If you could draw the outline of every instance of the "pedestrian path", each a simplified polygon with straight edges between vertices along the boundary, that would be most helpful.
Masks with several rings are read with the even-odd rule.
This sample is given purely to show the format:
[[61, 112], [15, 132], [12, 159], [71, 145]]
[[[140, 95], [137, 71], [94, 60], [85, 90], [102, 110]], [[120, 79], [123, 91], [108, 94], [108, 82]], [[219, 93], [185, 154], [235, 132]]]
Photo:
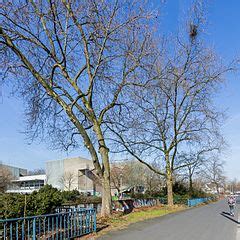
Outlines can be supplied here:
[[235, 217], [230, 216], [228, 206], [225, 200], [218, 201], [219, 202], [200, 207], [195, 208], [173, 214], [171, 214], [161, 217], [133, 224], [126, 229], [118, 231], [112, 232], [99, 238], [99, 240], [127, 240], [131, 239], [146, 240], [221, 240], [240, 240], [240, 231], [238, 215], [238, 210], [236, 210]]

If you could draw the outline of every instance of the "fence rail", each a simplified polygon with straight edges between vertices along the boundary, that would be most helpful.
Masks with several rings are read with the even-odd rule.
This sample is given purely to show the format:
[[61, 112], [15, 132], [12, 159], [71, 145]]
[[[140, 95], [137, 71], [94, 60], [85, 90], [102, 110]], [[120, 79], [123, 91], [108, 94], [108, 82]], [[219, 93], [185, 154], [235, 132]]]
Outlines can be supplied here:
[[[175, 199], [174, 197], [174, 204], [183, 204], [189, 206], [187, 207], [192, 207], [197, 205], [203, 203], [213, 200], [216, 200], [216, 197], [197, 198], [192, 199], [184, 198], [180, 198], [176, 197]], [[167, 204], [167, 198], [161, 198], [159, 199], [160, 203], [165, 204]]]
[[77, 209], [74, 211], [64, 212], [52, 214], [36, 216], [19, 218], [9, 219], [0, 219], [0, 239], [7, 240], [22, 240], [29, 239], [33, 240], [42, 239], [50, 240], [59, 239], [59, 240], [66, 239], [70, 239], [75, 237], [79, 237], [86, 234], [96, 231], [96, 213], [95, 209]]
[[192, 199], [188, 199], [188, 207], [192, 207], [202, 203], [205, 203], [212, 200], [212, 198], [211, 197], [207, 197], [205, 198], [200, 198]]

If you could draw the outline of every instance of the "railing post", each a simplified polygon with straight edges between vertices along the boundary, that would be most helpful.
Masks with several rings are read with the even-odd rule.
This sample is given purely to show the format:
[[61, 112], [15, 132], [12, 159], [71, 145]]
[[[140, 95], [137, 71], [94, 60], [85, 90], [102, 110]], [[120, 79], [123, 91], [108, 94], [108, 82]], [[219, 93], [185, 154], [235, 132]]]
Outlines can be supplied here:
[[36, 240], [36, 218], [34, 218], [33, 221], [33, 227], [32, 236], [32, 240]]
[[97, 226], [96, 215], [96, 210], [94, 210], [94, 214], [93, 218], [94, 222], [93, 223], [93, 230], [96, 234], [97, 230]]

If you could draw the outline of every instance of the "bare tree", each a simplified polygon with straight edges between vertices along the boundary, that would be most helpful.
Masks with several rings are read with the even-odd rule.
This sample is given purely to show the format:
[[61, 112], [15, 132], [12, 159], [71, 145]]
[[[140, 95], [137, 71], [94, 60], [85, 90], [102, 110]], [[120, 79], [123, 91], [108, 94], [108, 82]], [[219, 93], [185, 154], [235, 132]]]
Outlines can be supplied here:
[[219, 157], [215, 155], [216, 156], [212, 156], [212, 157], [205, 165], [205, 170], [203, 173], [203, 175], [208, 182], [209, 183], [214, 184], [217, 192], [219, 195], [219, 189], [224, 186], [226, 181], [226, 177], [224, 173], [224, 163], [223, 161], [219, 159]]
[[162, 189], [163, 183], [163, 179], [157, 174], [150, 170], [144, 165], [140, 163], [136, 160], [125, 160], [125, 161], [118, 163], [113, 163], [111, 169], [111, 181], [113, 185], [117, 190], [119, 195], [123, 188], [124, 187], [132, 187], [143, 186], [150, 194], [154, 192], [159, 191]]
[[235, 179], [230, 180], [229, 179], [226, 183], [225, 189], [226, 188], [225, 190], [227, 190], [234, 193], [234, 192], [238, 191], [236, 192], [240, 192], [240, 182], [237, 178], [233, 178]]
[[146, 68], [152, 61], [150, 57], [152, 51], [150, 29], [149, 25], [152, 13], [147, 12], [148, 6], [141, 4], [146, 1], [108, 1], [86, 0], [81, 2], [64, 0], [37, 1], [6, 1], [1, 3], [0, 36], [0, 51], [3, 62], [2, 67], [5, 73], [3, 79], [15, 79], [16, 84], [14, 90], [18, 90], [26, 101], [26, 112], [28, 127], [27, 132], [33, 140], [38, 137], [48, 141], [52, 138], [52, 147], [67, 150], [72, 147], [78, 147], [83, 143], [88, 150], [99, 178], [102, 184], [102, 215], [108, 215], [111, 211], [109, 150], [106, 135], [105, 120], [107, 115], [110, 117], [115, 108], [121, 106], [122, 90], [133, 84], [141, 85], [146, 78]]
[[[178, 153], [190, 146], [198, 146], [201, 142], [205, 142], [206, 146], [213, 139], [222, 138], [219, 132], [219, 128], [222, 118], [222, 114], [216, 111], [216, 108], [212, 102], [212, 99], [219, 85], [223, 80], [224, 74], [232, 68], [230, 67], [225, 67], [212, 51], [208, 48], [200, 37], [201, 25], [201, 20], [198, 15], [194, 15], [195, 17], [190, 23], [188, 38], [182, 34], [170, 39], [159, 52], [160, 58], [156, 61], [155, 66], [151, 72], [153, 81], [149, 82], [144, 88], [133, 89], [127, 107], [122, 109], [122, 114], [116, 115], [116, 122], [109, 121], [109, 127], [115, 134], [116, 138], [116, 142], [122, 146], [118, 151], [126, 151], [129, 153], [156, 173], [166, 178], [168, 197], [168, 204], [173, 206], [173, 176], [174, 172], [187, 166], [178, 164], [177, 159]], [[161, 168], [153, 167], [152, 161], [158, 162]], [[115, 124], [121, 122], [123, 125]]]
[[[216, 146], [211, 147], [210, 145], [208, 146], [203, 147], [199, 149], [195, 148], [194, 150], [189, 150], [189, 152], [185, 152], [179, 153], [178, 159], [178, 163], [179, 165], [183, 165], [187, 166], [185, 168], [181, 168], [180, 171], [182, 171], [181, 175], [187, 177], [189, 186], [190, 193], [193, 189], [193, 179], [196, 175], [200, 174], [203, 170], [205, 166], [205, 163], [207, 163], [209, 159], [209, 154], [212, 155], [215, 151], [219, 152], [220, 148], [218, 143], [219, 139], [215, 139], [214, 144]], [[222, 140], [220, 144], [223, 144]], [[200, 147], [200, 143], [199, 146], [197, 147]]]
[[37, 169], [36, 169], [29, 171], [28, 170], [28, 175], [37, 175], [46, 174], [46, 173], [45, 169], [41, 168]]
[[165, 180], [162, 176], [158, 174], [153, 171], [152, 171], [148, 168], [146, 168], [145, 173], [143, 176], [144, 178], [144, 185], [146, 189], [146, 190], [151, 196], [154, 193], [158, 193], [163, 190], [163, 189], [165, 186]]
[[124, 167], [115, 165], [112, 165], [111, 168], [111, 182], [113, 186], [117, 191], [118, 196], [120, 196], [121, 191], [123, 186], [123, 182], [124, 174], [125, 174]]
[[10, 185], [11, 181], [12, 179], [13, 181], [13, 176], [10, 170], [6, 167], [1, 164], [0, 165], [0, 192], [2, 192], [6, 191], [7, 187]]
[[59, 181], [64, 187], [66, 189], [69, 191], [73, 190], [72, 189], [72, 186], [76, 180], [76, 178], [74, 174], [75, 173], [70, 172], [66, 172], [59, 180]]

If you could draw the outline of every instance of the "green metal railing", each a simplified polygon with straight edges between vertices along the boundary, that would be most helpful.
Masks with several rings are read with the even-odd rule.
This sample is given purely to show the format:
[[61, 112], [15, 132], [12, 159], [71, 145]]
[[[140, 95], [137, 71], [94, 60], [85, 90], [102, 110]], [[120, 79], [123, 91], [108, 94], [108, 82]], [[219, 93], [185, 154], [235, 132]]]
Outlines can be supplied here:
[[212, 198], [210, 197], [205, 197], [207, 198], [202, 198], [188, 199], [188, 207], [191, 207], [196, 206], [202, 203], [205, 203], [212, 200]]
[[0, 239], [7, 240], [22, 240], [29, 239], [33, 240], [42, 239], [51, 240], [55, 239], [59, 240], [68, 239], [81, 236], [92, 232], [96, 232], [96, 213], [95, 209], [74, 209], [70, 211], [52, 214], [10, 219], [0, 219]]

